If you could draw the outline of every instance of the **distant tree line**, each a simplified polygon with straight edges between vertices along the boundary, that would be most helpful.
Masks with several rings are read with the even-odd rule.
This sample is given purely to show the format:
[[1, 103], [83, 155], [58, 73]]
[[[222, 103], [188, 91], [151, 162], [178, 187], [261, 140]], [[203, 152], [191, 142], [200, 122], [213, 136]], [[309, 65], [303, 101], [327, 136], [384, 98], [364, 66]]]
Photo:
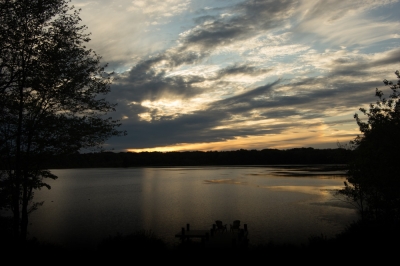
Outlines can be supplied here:
[[350, 157], [351, 151], [343, 148], [331, 149], [297, 148], [285, 150], [272, 149], [254, 150], [248, 150], [242, 149], [234, 151], [204, 151], [168, 152], [142, 152], [138, 153], [132, 152], [119, 152], [78, 153], [66, 155], [55, 156], [48, 158], [45, 163], [48, 169], [67, 168], [86, 168], [109, 167], [129, 167], [152, 166], [190, 166], [223, 165], [262, 165], [285, 164], [347, 164]]

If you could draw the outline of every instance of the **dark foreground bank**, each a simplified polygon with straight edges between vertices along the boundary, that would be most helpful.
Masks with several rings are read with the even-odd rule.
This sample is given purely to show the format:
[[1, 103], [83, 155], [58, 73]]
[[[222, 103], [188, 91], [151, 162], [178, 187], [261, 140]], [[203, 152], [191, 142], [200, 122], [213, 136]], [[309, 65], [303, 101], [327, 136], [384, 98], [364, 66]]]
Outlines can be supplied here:
[[28, 241], [23, 245], [16, 245], [7, 240], [7, 237], [2, 237], [1, 246], [2, 253], [13, 256], [17, 260], [45, 260], [52, 257], [64, 260], [81, 260], [100, 261], [108, 259], [117, 260], [127, 259], [139, 262], [145, 258], [145, 262], [173, 260], [179, 261], [184, 260], [190, 264], [211, 259], [221, 258], [225, 261], [235, 262], [239, 260], [250, 261], [260, 259], [278, 259], [282, 262], [295, 260], [318, 261], [322, 256], [330, 261], [341, 259], [345, 260], [358, 258], [359, 262], [366, 259], [379, 258], [381, 261], [395, 256], [400, 246], [398, 240], [400, 236], [400, 228], [398, 224], [386, 224], [356, 222], [349, 226], [345, 231], [333, 238], [329, 239], [323, 236], [311, 236], [307, 244], [302, 245], [265, 243], [260, 245], [253, 246], [250, 241], [248, 245], [216, 248], [207, 248], [203, 243], [195, 241], [185, 242], [172, 247], [150, 232], [146, 231], [138, 231], [129, 235], [119, 235], [106, 237], [98, 246], [96, 250], [90, 250], [66, 248], [49, 243], [41, 243], [34, 239]]

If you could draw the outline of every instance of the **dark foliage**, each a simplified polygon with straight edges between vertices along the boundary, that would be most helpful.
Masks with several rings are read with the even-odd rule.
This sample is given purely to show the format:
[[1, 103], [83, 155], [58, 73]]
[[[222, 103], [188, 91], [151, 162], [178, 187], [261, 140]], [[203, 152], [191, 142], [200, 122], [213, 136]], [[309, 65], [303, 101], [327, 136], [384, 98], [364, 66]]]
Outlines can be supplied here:
[[384, 99], [382, 91], [376, 89], [377, 103], [371, 104], [368, 111], [362, 108], [360, 110], [363, 114], [367, 116], [367, 122], [363, 122], [356, 113], [355, 118], [362, 134], [351, 142], [354, 148], [349, 166], [348, 178], [344, 188], [338, 192], [347, 197], [359, 207], [362, 219], [370, 220], [372, 222], [386, 222], [388, 227], [392, 224], [397, 224], [400, 220], [400, 183], [398, 161], [398, 152], [400, 149], [400, 95], [399, 91], [400, 87], [400, 74], [396, 70], [397, 84], [384, 79], [384, 84], [390, 87], [391, 91], [389, 99]]
[[81, 25], [80, 12], [69, 6], [69, 0], [0, 0], [0, 158], [3, 170], [0, 174], [0, 208], [7, 208], [13, 212], [13, 229], [15, 237], [25, 241], [27, 235], [28, 215], [43, 203], [33, 202], [34, 191], [43, 187], [50, 188], [44, 181], [46, 178], [57, 179], [43, 164], [47, 157], [75, 152], [83, 148], [99, 147], [110, 136], [124, 134], [116, 129], [120, 122], [104, 116], [109, 112], [114, 111], [115, 104], [107, 102], [102, 96], [109, 92], [112, 76], [104, 71], [105, 66], [100, 65], [100, 57], [84, 45], [91, 40], [85, 26]]

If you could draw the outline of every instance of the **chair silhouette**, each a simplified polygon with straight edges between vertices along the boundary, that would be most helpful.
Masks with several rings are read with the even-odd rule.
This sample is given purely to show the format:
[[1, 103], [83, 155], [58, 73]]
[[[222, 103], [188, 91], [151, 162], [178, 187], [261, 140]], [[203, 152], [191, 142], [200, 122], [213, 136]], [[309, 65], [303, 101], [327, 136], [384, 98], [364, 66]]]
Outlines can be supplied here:
[[222, 232], [227, 231], [227, 224], [224, 225], [222, 222], [223, 221], [217, 220], [215, 221], [216, 227], [216, 231], [220, 231]]
[[239, 230], [240, 230], [240, 220], [236, 220], [232, 222], [234, 223], [230, 225], [230, 231]]

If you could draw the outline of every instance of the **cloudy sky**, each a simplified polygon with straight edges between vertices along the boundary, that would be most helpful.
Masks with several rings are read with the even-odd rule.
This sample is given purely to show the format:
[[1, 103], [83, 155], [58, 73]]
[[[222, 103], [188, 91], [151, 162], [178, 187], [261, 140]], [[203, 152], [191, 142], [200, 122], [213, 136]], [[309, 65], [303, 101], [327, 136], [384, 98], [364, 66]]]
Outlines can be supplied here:
[[107, 70], [116, 72], [117, 79], [111, 87], [112, 91], [107, 97], [112, 102], [118, 103], [117, 111], [110, 115], [122, 121], [121, 129], [127, 130], [127, 136], [109, 139], [104, 147], [116, 151], [156, 151], [264, 149], [268, 148], [285, 149], [301, 147], [326, 148], [338, 148], [338, 143], [345, 144], [360, 132], [353, 116], [362, 107], [376, 101], [375, 88], [385, 89], [382, 79], [397, 80], [393, 72], [400, 69], [400, 0], [208, 0], [71, 0], [74, 7], [82, 9], [80, 16], [92, 34], [89, 46], [103, 57], [103, 62], [109, 64]]

